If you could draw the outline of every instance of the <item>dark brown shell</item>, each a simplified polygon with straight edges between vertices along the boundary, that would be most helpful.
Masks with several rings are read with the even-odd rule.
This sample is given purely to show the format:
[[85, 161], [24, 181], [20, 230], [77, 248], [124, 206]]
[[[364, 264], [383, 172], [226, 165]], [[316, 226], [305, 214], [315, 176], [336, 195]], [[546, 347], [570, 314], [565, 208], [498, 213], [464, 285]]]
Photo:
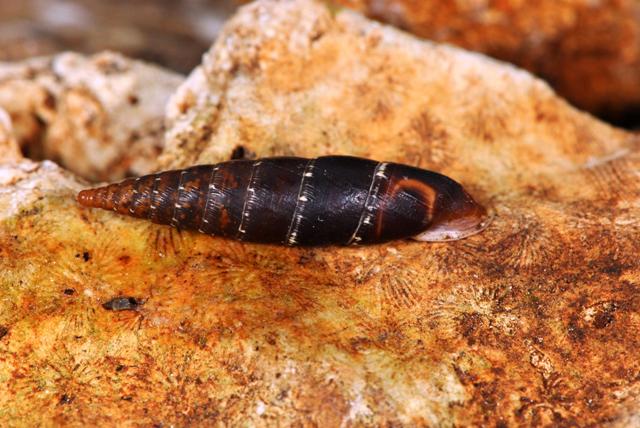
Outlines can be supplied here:
[[101, 208], [163, 224], [244, 241], [293, 245], [369, 244], [410, 237], [427, 236], [433, 240], [462, 238], [478, 230], [485, 216], [485, 210], [466, 193], [460, 184], [441, 174], [404, 165], [345, 156], [328, 156], [312, 159], [286, 157], [228, 161], [214, 165], [205, 165], [129, 179], [100, 188], [85, 190], [79, 193], [78, 200], [82, 205]]

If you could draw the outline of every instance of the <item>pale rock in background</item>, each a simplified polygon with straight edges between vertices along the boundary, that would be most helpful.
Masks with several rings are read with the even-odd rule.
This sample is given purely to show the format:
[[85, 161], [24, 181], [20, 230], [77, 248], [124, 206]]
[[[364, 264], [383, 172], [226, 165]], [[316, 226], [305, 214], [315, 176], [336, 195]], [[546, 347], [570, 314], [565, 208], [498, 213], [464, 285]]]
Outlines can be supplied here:
[[0, 63], [0, 106], [8, 112], [13, 122], [15, 138], [28, 156], [35, 159], [52, 159], [79, 175], [94, 181], [114, 180], [129, 175], [137, 175], [149, 172], [155, 167], [156, 158], [163, 146], [164, 112], [167, 100], [182, 80], [181, 76], [155, 66], [132, 60], [116, 53], [107, 52], [88, 57], [73, 53], [65, 53], [45, 58], [38, 58], [17, 63]]

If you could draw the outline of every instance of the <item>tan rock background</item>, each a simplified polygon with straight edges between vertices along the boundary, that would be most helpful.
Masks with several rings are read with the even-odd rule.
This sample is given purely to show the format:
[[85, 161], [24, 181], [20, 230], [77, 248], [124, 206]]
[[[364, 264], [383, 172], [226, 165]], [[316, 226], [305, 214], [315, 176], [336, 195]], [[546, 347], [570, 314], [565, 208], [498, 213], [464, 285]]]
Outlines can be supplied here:
[[574, 0], [560, 2], [553, 0], [460, 1], [416, 0], [338, 0], [337, 2], [357, 9], [373, 17], [400, 27], [424, 38], [453, 44], [513, 63], [530, 71], [546, 80], [563, 96], [579, 107], [604, 117], [631, 125], [640, 122], [640, 3], [636, 0], [612, 0], [596, 1]]
[[[640, 3], [636, 0], [571, 1], [539, 0], [530, 1], [510, 0], [493, 1], [369, 0], [325, 0], [336, 8], [349, 7], [430, 40], [449, 43], [515, 64], [545, 79], [561, 95], [575, 105], [598, 116], [628, 128], [640, 128]], [[106, 2], [98, 0], [24, 0], [19, 2], [5, 1], [0, 4], [0, 60], [16, 60], [70, 50], [91, 54], [107, 49], [159, 64], [181, 73], [188, 73], [199, 63], [201, 56], [218, 34], [224, 22], [244, 0], [115, 0]]]
[[[15, 149], [0, 167], [0, 386], [1, 425], [208, 425], [383, 426], [632, 426], [639, 423], [640, 364], [637, 355], [640, 326], [640, 142], [637, 135], [608, 126], [571, 107], [540, 80], [523, 71], [476, 54], [422, 40], [348, 12], [336, 12], [309, 0], [262, 1], [242, 9], [227, 25], [201, 63], [180, 86], [167, 105], [165, 148], [157, 167], [174, 167], [226, 159], [232, 156], [351, 154], [404, 162], [441, 171], [458, 180], [497, 215], [485, 233], [458, 242], [433, 244], [404, 241], [362, 248], [285, 248], [237, 243], [80, 208], [72, 197], [83, 186], [72, 174], [50, 162], [15, 161]], [[123, 116], [108, 111], [106, 116], [118, 130]], [[0, 145], [11, 124], [0, 120]]]

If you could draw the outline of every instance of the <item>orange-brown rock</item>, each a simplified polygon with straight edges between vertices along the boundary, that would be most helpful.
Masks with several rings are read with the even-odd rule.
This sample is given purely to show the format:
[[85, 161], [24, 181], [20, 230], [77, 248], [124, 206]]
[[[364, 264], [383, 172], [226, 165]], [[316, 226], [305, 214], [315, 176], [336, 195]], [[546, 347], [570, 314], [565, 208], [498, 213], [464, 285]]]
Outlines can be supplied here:
[[640, 335], [640, 184], [640, 143], [636, 135], [617, 130], [571, 108], [543, 83], [527, 73], [476, 54], [419, 40], [351, 13], [332, 13], [319, 3], [262, 1], [244, 8], [227, 26], [220, 39], [171, 101], [164, 167], [223, 160], [233, 152], [255, 155], [342, 153], [399, 161], [437, 170], [457, 179], [497, 215], [486, 232], [462, 241], [435, 244], [401, 241], [371, 247], [298, 249], [246, 244], [180, 231], [107, 212], [80, 208], [73, 199], [81, 185], [53, 163], [7, 162], [0, 170], [0, 425], [234, 425], [275, 426], [635, 426], [640, 419]]
[[636, 124], [640, 115], [640, 3], [636, 0], [613, 0], [595, 1], [575, 0], [558, 2], [554, 0], [521, 1], [517, 0], [497, 1], [380, 0], [337, 0], [337, 2], [358, 9], [374, 17], [398, 26], [425, 38], [454, 44], [471, 50], [478, 51], [521, 66], [544, 78], [562, 95], [579, 107], [612, 119], [623, 120], [624, 116], [634, 115]]
[[92, 180], [113, 180], [127, 175], [148, 173], [155, 165], [155, 160], [163, 145], [163, 123], [164, 109], [168, 98], [182, 80], [180, 76], [151, 65], [129, 59], [118, 54], [106, 52], [89, 57], [71, 53], [66, 53], [51, 57], [34, 59], [16, 63], [0, 63], [0, 107], [8, 112], [12, 120], [14, 137], [28, 156], [37, 159], [53, 159], [72, 171]]

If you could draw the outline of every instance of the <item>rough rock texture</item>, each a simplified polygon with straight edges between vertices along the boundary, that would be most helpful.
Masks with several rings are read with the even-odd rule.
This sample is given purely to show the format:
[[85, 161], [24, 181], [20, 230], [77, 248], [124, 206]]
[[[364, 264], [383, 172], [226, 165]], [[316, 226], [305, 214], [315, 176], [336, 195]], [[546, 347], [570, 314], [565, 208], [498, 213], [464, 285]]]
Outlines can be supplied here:
[[428, 39], [451, 43], [468, 49], [483, 52], [526, 68], [547, 80], [562, 95], [580, 107], [615, 120], [627, 120], [633, 123], [640, 123], [640, 4], [639, 0], [567, 1], [546, 0], [524, 1], [518, 0], [486, 1], [390, 0], [340, 0], [336, 2], [353, 7], [381, 20], [391, 23]]
[[72, 171], [92, 180], [113, 180], [127, 175], [148, 173], [155, 165], [156, 158], [162, 147], [164, 130], [163, 119], [166, 103], [170, 95], [182, 81], [182, 77], [159, 68], [126, 58], [118, 54], [106, 52], [89, 57], [67, 53], [48, 58], [39, 58], [17, 63], [0, 63], [0, 107], [8, 111], [13, 123], [14, 135], [25, 153], [35, 159], [53, 159]]
[[640, 311], [640, 145], [638, 137], [609, 127], [569, 107], [543, 83], [524, 72], [477, 55], [415, 39], [351, 13], [330, 14], [322, 5], [303, 0], [286, 2], [265, 1], [243, 8], [172, 101], [165, 167], [226, 159], [232, 152], [258, 155], [343, 153], [400, 161], [435, 169], [457, 178], [497, 215], [486, 232], [462, 241], [436, 244], [403, 241], [371, 247], [298, 249], [245, 244], [175, 230], [97, 210], [81, 209], [72, 199], [79, 185], [53, 164], [9, 163], [0, 170], [0, 425], [119, 425], [123, 423], [175, 425], [430, 426], [632, 426], [640, 424]]

